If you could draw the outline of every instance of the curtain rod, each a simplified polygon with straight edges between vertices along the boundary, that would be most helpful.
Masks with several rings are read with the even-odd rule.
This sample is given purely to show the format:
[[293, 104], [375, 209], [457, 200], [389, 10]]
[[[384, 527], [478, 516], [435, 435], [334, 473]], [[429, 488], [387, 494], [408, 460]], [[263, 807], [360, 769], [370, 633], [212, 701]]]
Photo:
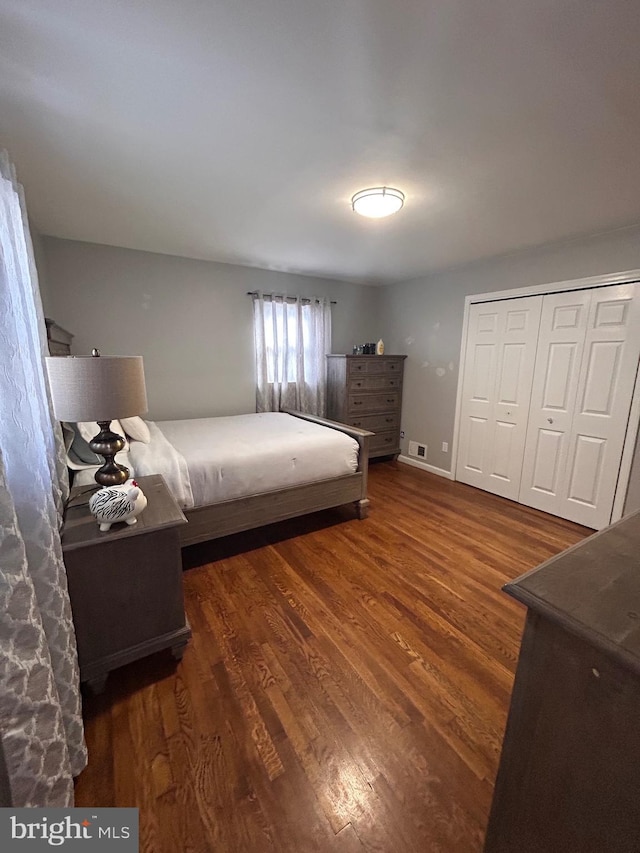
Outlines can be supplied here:
[[[258, 291], [247, 291], [247, 295], [258, 295]], [[302, 297], [302, 302], [311, 302], [312, 298]], [[296, 297], [282, 296], [286, 300], [294, 300]], [[335, 301], [331, 300], [329, 304], [334, 305], [338, 303]], [[273, 297], [274, 294], [265, 294], [263, 295]], [[315, 299], [316, 302], [321, 300]]]

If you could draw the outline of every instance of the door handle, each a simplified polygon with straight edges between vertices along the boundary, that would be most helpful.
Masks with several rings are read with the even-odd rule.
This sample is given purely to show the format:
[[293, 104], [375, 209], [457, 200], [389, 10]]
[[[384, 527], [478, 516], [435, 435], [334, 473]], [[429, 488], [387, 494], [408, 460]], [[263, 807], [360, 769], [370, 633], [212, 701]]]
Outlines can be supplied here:
[[553, 418], [547, 418], [549, 424], [553, 424]]

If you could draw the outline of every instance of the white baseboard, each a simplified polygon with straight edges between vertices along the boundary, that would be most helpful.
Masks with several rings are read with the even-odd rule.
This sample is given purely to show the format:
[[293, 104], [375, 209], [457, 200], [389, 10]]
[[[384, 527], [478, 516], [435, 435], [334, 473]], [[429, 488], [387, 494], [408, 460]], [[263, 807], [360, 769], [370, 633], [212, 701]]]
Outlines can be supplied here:
[[455, 480], [452, 472], [437, 467], [405, 455], [400, 455], [397, 460], [409, 465], [443, 477], [450, 480]]

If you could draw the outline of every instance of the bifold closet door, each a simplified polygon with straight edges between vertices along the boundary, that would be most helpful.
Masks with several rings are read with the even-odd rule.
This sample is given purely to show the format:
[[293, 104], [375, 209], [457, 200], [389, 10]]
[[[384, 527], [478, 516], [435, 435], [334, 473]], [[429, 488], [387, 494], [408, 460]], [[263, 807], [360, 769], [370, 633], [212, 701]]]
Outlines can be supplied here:
[[597, 529], [606, 526], [610, 520], [640, 353], [640, 302], [634, 297], [635, 285], [629, 284], [545, 296], [543, 304], [519, 502]]
[[563, 483], [567, 466], [570, 440], [591, 300], [591, 291], [575, 291], [546, 295], [543, 301], [535, 371], [534, 375], [528, 428], [523, 465], [523, 473], [519, 501], [533, 507], [558, 515], [562, 515]]
[[538, 332], [543, 296], [522, 298], [475, 304], [470, 307], [465, 358], [460, 425], [460, 435], [455, 479], [517, 501], [519, 494]]

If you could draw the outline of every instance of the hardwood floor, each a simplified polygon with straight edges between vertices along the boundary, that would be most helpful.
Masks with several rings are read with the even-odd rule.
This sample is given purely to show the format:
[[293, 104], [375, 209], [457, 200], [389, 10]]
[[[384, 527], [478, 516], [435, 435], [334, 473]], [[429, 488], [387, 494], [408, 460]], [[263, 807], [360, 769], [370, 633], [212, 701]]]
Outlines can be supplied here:
[[591, 533], [584, 528], [398, 463], [386, 462], [370, 466], [371, 515], [366, 521], [354, 520], [350, 509], [333, 510], [186, 550], [184, 586], [193, 639], [177, 669], [170, 655], [159, 654], [110, 674], [105, 694], [84, 700], [90, 763], [77, 782], [76, 803], [83, 806], [139, 806], [142, 852], [215, 851], [219, 853], [290, 853], [376, 851], [383, 853], [474, 853], [482, 848], [525, 612], [499, 590], [504, 583]]

